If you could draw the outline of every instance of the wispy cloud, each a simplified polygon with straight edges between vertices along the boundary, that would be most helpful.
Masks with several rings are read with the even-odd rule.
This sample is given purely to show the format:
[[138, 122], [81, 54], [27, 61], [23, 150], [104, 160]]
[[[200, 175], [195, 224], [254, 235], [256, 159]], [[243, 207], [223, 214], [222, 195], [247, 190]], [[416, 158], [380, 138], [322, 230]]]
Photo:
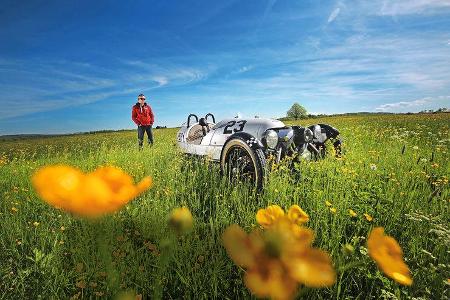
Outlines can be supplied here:
[[336, 19], [340, 12], [340, 7], [338, 7], [334, 9], [331, 13], [328, 18], [327, 23], [331, 23], [332, 22]]
[[401, 0], [391, 1], [383, 0], [380, 10], [379, 9], [378, 14], [383, 15], [388, 15], [392, 16], [401, 15], [415, 14], [432, 13], [441, 13], [445, 10], [450, 9], [450, 0]]
[[244, 66], [240, 68], [237, 72], [238, 73], [244, 73], [249, 71], [253, 69], [253, 66], [249, 65], [248, 66]]
[[437, 97], [425, 97], [425, 98], [408, 101], [403, 101], [383, 104], [375, 108], [376, 111], [387, 112], [394, 112], [414, 110], [419, 110], [425, 108], [433, 102], [437, 102], [437, 103], [450, 100], [450, 96], [441, 96]]
[[[68, 62], [48, 61], [37, 64], [29, 61], [8, 61], [0, 60], [0, 74], [5, 80], [0, 81], [0, 98], [2, 105], [2, 110], [0, 114], [0, 120], [17, 117], [33, 113], [50, 111], [70, 107], [75, 107], [100, 101], [117, 96], [125, 96], [130, 94], [143, 92], [175, 85], [179, 86], [194, 83], [205, 77], [204, 72], [191, 67], [187, 67], [180, 65], [161, 66], [147, 64], [140, 61], [128, 61], [111, 69], [107, 69], [91, 64], [85, 64], [74, 62]], [[17, 109], [17, 97], [21, 98], [22, 106]], [[25, 80], [28, 86], [22, 85]]]

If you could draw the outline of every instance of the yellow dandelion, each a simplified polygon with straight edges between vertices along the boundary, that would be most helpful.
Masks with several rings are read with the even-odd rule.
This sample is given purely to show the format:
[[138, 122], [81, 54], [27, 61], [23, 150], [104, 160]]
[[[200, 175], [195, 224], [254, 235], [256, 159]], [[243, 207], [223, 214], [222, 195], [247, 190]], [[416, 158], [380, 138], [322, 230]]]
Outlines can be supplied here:
[[384, 229], [381, 227], [375, 227], [369, 235], [367, 244], [369, 254], [373, 260], [377, 263], [378, 267], [388, 276], [397, 282], [403, 285], [412, 285], [412, 280], [408, 266], [404, 263], [402, 250], [397, 241], [393, 238], [384, 234]]
[[186, 232], [192, 229], [193, 223], [193, 219], [192, 215], [190, 211], [187, 207], [180, 207], [182, 208], [177, 208], [173, 210], [170, 216], [169, 220], [169, 224], [177, 233], [181, 234]]
[[349, 215], [352, 217], [356, 217], [357, 215], [357, 213], [351, 209], [349, 209]]
[[373, 217], [370, 215], [366, 213], [363, 214], [367, 221], [372, 222], [373, 221]]
[[112, 166], [106, 167], [101, 167], [90, 173], [86, 174], [75, 168], [64, 165], [56, 165], [54, 166], [47, 166], [40, 169], [33, 175], [32, 180], [34, 187], [41, 198], [49, 204], [80, 216], [95, 217], [118, 210], [132, 199], [150, 187], [152, 183], [151, 177], [146, 177], [135, 186], [131, 177], [120, 169]]
[[330, 210], [330, 212], [334, 214], [336, 213], [337, 209], [333, 207], [332, 207], [328, 209]]
[[328, 201], [325, 201], [326, 206], [331, 207], [332, 205], [332, 203], [327, 200]]

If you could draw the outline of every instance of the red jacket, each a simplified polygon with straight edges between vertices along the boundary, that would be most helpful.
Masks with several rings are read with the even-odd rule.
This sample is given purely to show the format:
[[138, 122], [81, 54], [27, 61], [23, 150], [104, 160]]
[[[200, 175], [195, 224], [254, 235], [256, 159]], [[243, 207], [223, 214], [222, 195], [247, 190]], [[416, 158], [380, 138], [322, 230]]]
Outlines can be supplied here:
[[153, 125], [154, 121], [154, 115], [150, 106], [146, 103], [142, 106], [138, 103], [136, 103], [132, 108], [132, 119], [138, 126], [141, 125]]

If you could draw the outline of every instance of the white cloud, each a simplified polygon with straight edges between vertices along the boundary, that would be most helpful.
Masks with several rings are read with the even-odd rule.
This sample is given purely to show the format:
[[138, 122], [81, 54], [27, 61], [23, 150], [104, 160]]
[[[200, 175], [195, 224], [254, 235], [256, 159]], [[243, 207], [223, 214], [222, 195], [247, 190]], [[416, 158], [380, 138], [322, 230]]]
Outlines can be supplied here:
[[393, 112], [413, 110], [420, 110], [420, 108], [426, 108], [426, 106], [436, 102], [441, 103], [450, 100], [450, 96], [441, 96], [437, 97], [427, 97], [410, 101], [403, 101], [383, 104], [375, 108], [376, 111], [385, 112]]
[[329, 16], [327, 23], [330, 23], [334, 21], [339, 14], [340, 13], [340, 9], [339, 7], [335, 9], [334, 9], [330, 15]]
[[154, 81], [158, 83], [158, 87], [161, 87], [167, 85], [169, 82], [168, 78], [164, 76], [156, 76], [152, 78]]
[[[6, 61], [0, 58], [0, 77], [7, 79], [0, 82], [0, 103], [3, 108], [0, 113], [0, 120], [12, 118], [39, 112], [43, 112], [70, 107], [74, 107], [104, 100], [112, 97], [129, 95], [169, 86], [189, 84], [204, 79], [206, 73], [194, 68], [171, 64], [163, 66], [137, 61], [122, 62], [123, 66], [116, 66], [113, 70], [93, 65], [70, 62], [47, 61], [38, 63], [26, 61]], [[23, 104], [18, 110], [15, 104], [17, 97], [21, 98]], [[23, 81], [27, 81], [27, 86], [23, 86]], [[129, 66], [133, 66], [132, 71]]]
[[250, 65], [248, 66], [244, 66], [240, 68], [237, 72], [238, 73], [244, 73], [249, 71], [254, 68], [252, 67], [254, 66], [250, 66]]
[[388, 15], [392, 16], [399, 15], [417, 14], [426, 13], [434, 13], [441, 12], [446, 9], [450, 9], [450, 0], [402, 0], [390, 1], [384, 0], [378, 14], [383, 15]]

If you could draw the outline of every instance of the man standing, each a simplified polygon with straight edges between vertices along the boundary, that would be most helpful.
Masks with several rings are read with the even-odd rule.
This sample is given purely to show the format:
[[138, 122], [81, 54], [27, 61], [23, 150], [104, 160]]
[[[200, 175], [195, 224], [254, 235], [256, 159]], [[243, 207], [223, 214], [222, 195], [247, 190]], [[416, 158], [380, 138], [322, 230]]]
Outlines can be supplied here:
[[144, 136], [144, 132], [147, 132], [149, 146], [153, 145], [152, 126], [154, 122], [154, 115], [150, 106], [146, 102], [145, 104], [146, 99], [144, 95], [140, 94], [138, 97], [138, 102], [132, 108], [132, 120], [137, 124], [138, 128], [138, 136], [139, 148], [142, 149], [143, 145]]

